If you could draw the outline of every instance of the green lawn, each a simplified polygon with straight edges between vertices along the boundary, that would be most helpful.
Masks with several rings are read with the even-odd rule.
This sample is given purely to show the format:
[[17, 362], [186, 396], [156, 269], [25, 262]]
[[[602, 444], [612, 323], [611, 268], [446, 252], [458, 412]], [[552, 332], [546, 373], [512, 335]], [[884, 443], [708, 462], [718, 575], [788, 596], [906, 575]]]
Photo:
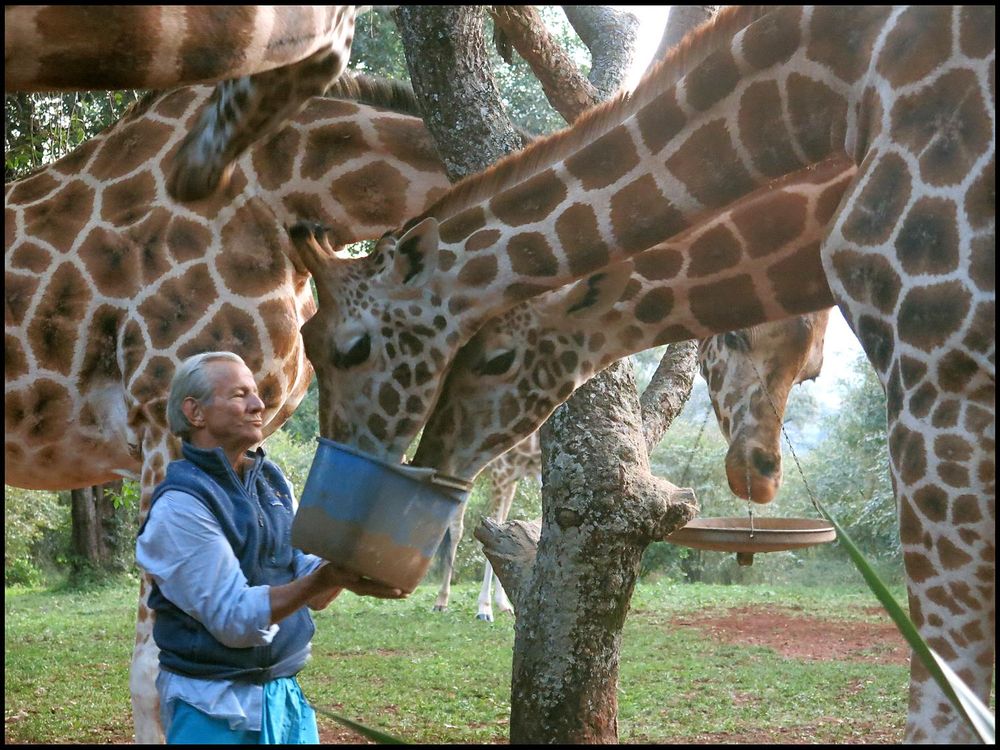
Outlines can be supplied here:
[[[906, 704], [907, 667], [900, 665], [878, 665], [859, 660], [787, 659], [771, 648], [723, 642], [696, 627], [678, 627], [672, 618], [724, 614], [732, 608], [765, 607], [800, 616], [861, 623], [877, 620], [874, 598], [855, 588], [680, 585], [651, 583], [638, 586], [624, 635], [619, 692], [619, 731], [621, 742], [901, 742]], [[455, 586], [450, 612], [431, 613], [436, 585], [422, 585], [408, 600], [392, 602], [344, 596], [318, 616], [312, 660], [299, 678], [306, 694], [315, 704], [414, 742], [505, 742], [507, 736], [513, 620], [506, 616], [491, 624], [474, 620], [478, 584]], [[5, 742], [121, 742], [131, 740], [128, 676], [138, 584], [129, 582], [84, 593], [5, 590]], [[336, 726], [321, 718], [321, 726]]]

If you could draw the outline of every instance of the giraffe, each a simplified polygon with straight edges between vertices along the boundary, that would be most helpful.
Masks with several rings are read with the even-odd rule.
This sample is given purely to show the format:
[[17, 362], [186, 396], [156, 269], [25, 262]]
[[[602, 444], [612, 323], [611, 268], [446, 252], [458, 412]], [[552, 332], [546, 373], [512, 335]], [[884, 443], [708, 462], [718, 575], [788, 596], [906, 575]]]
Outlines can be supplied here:
[[[532, 296], [564, 286], [702, 223], [774, 181], [831, 158], [843, 158], [857, 168], [832, 216], [819, 250], [788, 263], [768, 291], [801, 314], [837, 303], [880, 378], [887, 395], [890, 465], [897, 501], [911, 615], [928, 642], [981, 698], [989, 697], [994, 659], [995, 611], [995, 330], [994, 235], [995, 11], [990, 7], [784, 7], [757, 9], [736, 8], [720, 15], [743, 18], [743, 28], [709, 23], [691, 43], [715, 49], [679, 77], [672, 74], [674, 54], [652, 69], [634, 91], [596, 108], [568, 128], [458, 184], [436, 204], [382, 239], [368, 258], [340, 262], [315, 254], [319, 310], [300, 330], [321, 386], [321, 434], [386, 459], [399, 460], [408, 442], [427, 421], [455, 355], [485, 320]], [[906, 740], [927, 742], [964, 741], [968, 733], [919, 662], [912, 660]], [[756, 292], [753, 269], [737, 259], [730, 275], [712, 286], [721, 314], [700, 311], [710, 334], [753, 322], [773, 319], [774, 308]], [[659, 316], [675, 302], [663, 289], [636, 301], [637, 316]], [[664, 254], [657, 266], [664, 277], [674, 276], [687, 259]], [[732, 256], [719, 251], [697, 257], [709, 268], [733, 264]], [[776, 205], [768, 217], [795, 215], [797, 206]], [[749, 231], [769, 231], [763, 215]]]
[[304, 107], [309, 97], [322, 93], [341, 74], [348, 60], [354, 31], [355, 6], [5, 6], [5, 91], [30, 91], [139, 88], [164, 89], [186, 84], [220, 82], [176, 154], [167, 187], [172, 198], [187, 202], [203, 199], [229, 180], [236, 158], [253, 143], [277, 132]]
[[721, 431], [729, 446], [725, 460], [727, 479], [734, 494], [744, 499], [767, 502], [776, 496], [782, 481], [781, 447], [780, 443], [783, 415], [792, 386], [816, 378], [822, 369], [825, 334], [830, 312], [830, 308], [704, 339], [699, 342], [699, 366], [703, 377], [709, 385], [709, 395]]
[[[164, 402], [176, 363], [195, 352], [222, 348], [240, 353], [254, 372], [265, 405], [265, 435], [280, 427], [303, 397], [313, 372], [304, 355], [298, 328], [315, 310], [306, 272], [288, 259], [283, 225], [307, 216], [331, 224], [344, 244], [373, 236], [427, 206], [449, 186], [421, 120], [353, 102], [316, 98], [276, 137], [255, 147], [238, 160], [229, 187], [196, 207], [179, 205], [165, 193], [165, 170], [188, 124], [213, 92], [209, 86], [195, 86], [145, 98], [119, 121], [60, 160], [5, 186], [5, 484], [35, 489], [66, 489], [102, 483], [126, 475], [141, 478], [141, 517], [145, 517], [152, 492], [178, 448], [166, 427]], [[131, 682], [137, 739], [142, 742], [162, 741], [154, 682], [157, 662], [145, 576], [142, 581]]]

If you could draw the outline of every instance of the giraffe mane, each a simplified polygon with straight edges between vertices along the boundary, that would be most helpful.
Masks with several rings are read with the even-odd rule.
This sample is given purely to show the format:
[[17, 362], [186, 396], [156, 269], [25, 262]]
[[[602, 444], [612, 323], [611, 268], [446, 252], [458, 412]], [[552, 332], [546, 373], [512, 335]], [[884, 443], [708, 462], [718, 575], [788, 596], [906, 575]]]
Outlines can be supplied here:
[[355, 101], [372, 106], [384, 108], [400, 114], [423, 117], [411, 86], [407, 82], [370, 75], [347, 70], [326, 90], [324, 96]]
[[536, 139], [525, 148], [504, 157], [486, 170], [464, 178], [423, 213], [407, 222], [406, 227], [410, 227], [431, 216], [441, 220], [479, 203], [558, 162], [619, 124], [672, 86], [692, 68], [725, 43], [729, 42], [733, 35], [773, 9], [775, 6], [731, 6], [724, 9], [689, 33], [661, 60], [649, 69], [633, 92], [623, 90], [607, 101], [591, 108], [570, 125], [552, 134]]

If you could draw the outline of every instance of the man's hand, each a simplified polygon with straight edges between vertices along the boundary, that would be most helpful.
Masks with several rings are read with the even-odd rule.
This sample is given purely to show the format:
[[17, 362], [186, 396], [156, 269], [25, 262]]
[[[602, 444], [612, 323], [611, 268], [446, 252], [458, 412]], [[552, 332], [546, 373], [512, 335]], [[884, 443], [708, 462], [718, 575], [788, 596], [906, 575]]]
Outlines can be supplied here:
[[[317, 578], [317, 585], [321, 585], [325, 588], [347, 589], [360, 596], [372, 596], [380, 598], [403, 598], [407, 596], [400, 589], [387, 586], [372, 580], [363, 578], [359, 575], [343, 569], [328, 562], [315, 571]], [[332, 594], [327, 602], [331, 601], [337, 594]]]

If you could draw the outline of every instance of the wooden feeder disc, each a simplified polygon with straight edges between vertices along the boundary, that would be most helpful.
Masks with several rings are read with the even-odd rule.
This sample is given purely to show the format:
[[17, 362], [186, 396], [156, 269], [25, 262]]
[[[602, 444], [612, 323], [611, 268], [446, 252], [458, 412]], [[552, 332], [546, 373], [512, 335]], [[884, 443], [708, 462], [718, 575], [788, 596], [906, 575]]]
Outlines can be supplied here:
[[803, 518], [754, 518], [752, 530], [749, 517], [697, 518], [666, 537], [666, 541], [692, 548], [737, 553], [737, 560], [740, 565], [751, 565], [755, 553], [782, 551], [832, 542], [836, 539], [835, 529], [824, 520]]

